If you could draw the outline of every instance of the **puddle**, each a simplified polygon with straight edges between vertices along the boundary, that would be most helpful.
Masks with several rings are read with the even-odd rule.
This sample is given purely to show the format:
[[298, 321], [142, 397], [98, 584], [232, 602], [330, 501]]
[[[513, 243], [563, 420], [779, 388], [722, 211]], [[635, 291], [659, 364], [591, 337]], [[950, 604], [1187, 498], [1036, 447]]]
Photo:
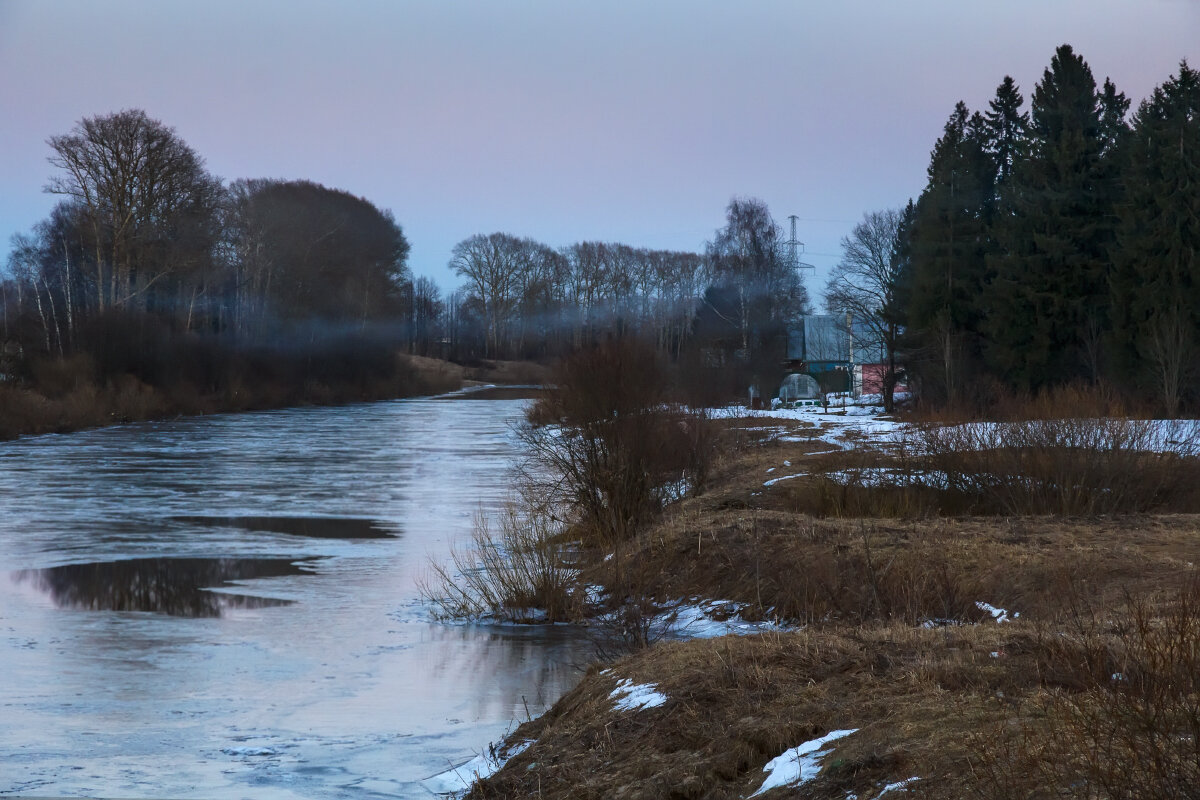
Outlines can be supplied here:
[[285, 516], [174, 516], [171, 521], [196, 524], [206, 526], [236, 528], [251, 531], [277, 533], [313, 538], [332, 539], [371, 539], [394, 538], [396, 533], [375, 520], [349, 517]]
[[61, 608], [89, 610], [138, 611], [185, 617], [220, 617], [225, 609], [258, 608], [291, 605], [292, 601], [230, 592], [224, 589], [234, 581], [310, 574], [313, 559], [253, 558], [144, 558], [118, 561], [79, 564], [16, 572], [12, 578], [19, 583], [27, 583], [50, 596], [55, 605]]

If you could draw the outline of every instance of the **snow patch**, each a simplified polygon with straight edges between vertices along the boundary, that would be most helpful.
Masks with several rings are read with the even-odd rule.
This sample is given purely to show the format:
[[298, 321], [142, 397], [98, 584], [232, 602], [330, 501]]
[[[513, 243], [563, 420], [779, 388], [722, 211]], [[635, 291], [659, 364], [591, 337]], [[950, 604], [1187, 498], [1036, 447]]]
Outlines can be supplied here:
[[915, 776], [904, 780], [886, 785], [876, 796], [876, 800], [882, 797], [891, 791], [903, 789], [907, 792], [907, 787], [914, 782], [920, 780], [919, 776]]
[[534, 740], [527, 740], [508, 747], [489, 747], [488, 751], [459, 766], [433, 776], [423, 781], [422, 785], [435, 794], [442, 795], [459, 796], [466, 793], [477, 780], [484, 779], [498, 772], [509, 760], [522, 752], [532, 744]]
[[1019, 612], [1015, 612], [1010, 615], [1005, 609], [996, 607], [981, 601], [976, 601], [975, 606], [991, 616], [995, 622], [1000, 623], [1008, 622], [1019, 617]]
[[820, 770], [819, 761], [827, 755], [830, 749], [826, 746], [839, 739], [854, 733], [857, 729], [834, 730], [823, 737], [809, 741], [786, 751], [766, 764], [763, 771], [769, 773], [760, 788], [751, 797], [759, 795], [773, 788], [798, 785], [808, 782], [817, 776]]
[[641, 710], [661, 706], [667, 702], [668, 697], [658, 691], [653, 684], [634, 684], [631, 679], [624, 679], [618, 682], [617, 686], [610, 694], [610, 698], [616, 700], [614, 708], [618, 711], [633, 710]]
[[767, 480], [762, 484], [765, 486], [771, 486], [783, 481], [804, 476], [805, 473], [796, 474], [783, 476]]
[[664, 614], [655, 626], [656, 632], [676, 638], [687, 639], [713, 638], [729, 634], [746, 635], [768, 631], [789, 630], [788, 626], [769, 620], [750, 622], [741, 618], [741, 612], [747, 606], [736, 602], [720, 600], [703, 600], [693, 598], [688, 602], [681, 601]]

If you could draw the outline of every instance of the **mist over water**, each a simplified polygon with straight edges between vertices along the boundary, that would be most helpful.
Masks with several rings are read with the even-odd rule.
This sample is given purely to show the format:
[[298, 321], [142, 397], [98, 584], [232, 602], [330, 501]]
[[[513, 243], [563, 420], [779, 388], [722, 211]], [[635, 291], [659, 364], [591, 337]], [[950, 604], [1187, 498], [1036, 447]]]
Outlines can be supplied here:
[[430, 797], [420, 780], [474, 755], [528, 713], [537, 714], [573, 685], [591, 647], [571, 630], [433, 625], [418, 604], [415, 582], [431, 557], [443, 559], [451, 541], [468, 533], [476, 510], [495, 508], [505, 495], [507, 466], [517, 448], [508, 426], [525, 405], [515, 400], [460, 402], [414, 400], [331, 408], [287, 410], [133, 425], [0, 443], [0, 665], [0, 792], [37, 796], [312, 797], [377, 796]]

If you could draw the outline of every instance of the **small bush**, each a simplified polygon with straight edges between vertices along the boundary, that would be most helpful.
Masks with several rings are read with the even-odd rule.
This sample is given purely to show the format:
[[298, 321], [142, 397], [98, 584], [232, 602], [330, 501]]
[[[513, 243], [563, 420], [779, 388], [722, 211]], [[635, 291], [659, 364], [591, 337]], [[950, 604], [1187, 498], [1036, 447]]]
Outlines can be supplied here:
[[665, 369], [653, 349], [633, 339], [611, 341], [565, 358], [552, 373], [552, 386], [529, 412], [529, 423], [519, 431], [528, 454], [521, 476], [543, 496], [610, 548], [632, 539], [668, 502], [688, 492], [700, 491], [716, 446], [706, 417], [701, 413], [669, 405]]
[[938, 515], [1035, 515], [1088, 516], [1113, 513], [1192, 512], [1200, 509], [1200, 426], [1189, 422], [1170, 422], [1112, 417], [1031, 419], [1004, 422], [924, 423], [911, 425], [890, 453], [859, 455], [857, 464], [836, 463], [813, 479], [789, 485], [786, 495], [790, 509], [820, 516], [916, 517]]
[[519, 499], [506, 503], [495, 525], [482, 513], [477, 514], [470, 546], [466, 549], [453, 549], [451, 555], [452, 566], [432, 564], [433, 577], [420, 587], [423, 598], [434, 606], [436, 616], [445, 619], [463, 619], [487, 616], [517, 622], [555, 622], [576, 620], [581, 615], [582, 603], [576, 580], [577, 572], [568, 565], [558, 541], [562, 528], [539, 509]]

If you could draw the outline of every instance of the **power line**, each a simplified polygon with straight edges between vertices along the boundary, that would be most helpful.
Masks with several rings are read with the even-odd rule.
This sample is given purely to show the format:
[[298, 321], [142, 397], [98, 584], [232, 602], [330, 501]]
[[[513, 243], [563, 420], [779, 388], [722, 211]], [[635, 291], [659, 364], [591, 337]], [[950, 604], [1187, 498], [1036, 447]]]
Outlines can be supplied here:
[[797, 221], [799, 218], [795, 215], [791, 215], [787, 218], [790, 220], [790, 237], [785, 243], [789, 249], [788, 263], [790, 268], [800, 270], [804, 269], [815, 270], [815, 266], [800, 261], [798, 256], [804, 252], [804, 243], [797, 240]]

